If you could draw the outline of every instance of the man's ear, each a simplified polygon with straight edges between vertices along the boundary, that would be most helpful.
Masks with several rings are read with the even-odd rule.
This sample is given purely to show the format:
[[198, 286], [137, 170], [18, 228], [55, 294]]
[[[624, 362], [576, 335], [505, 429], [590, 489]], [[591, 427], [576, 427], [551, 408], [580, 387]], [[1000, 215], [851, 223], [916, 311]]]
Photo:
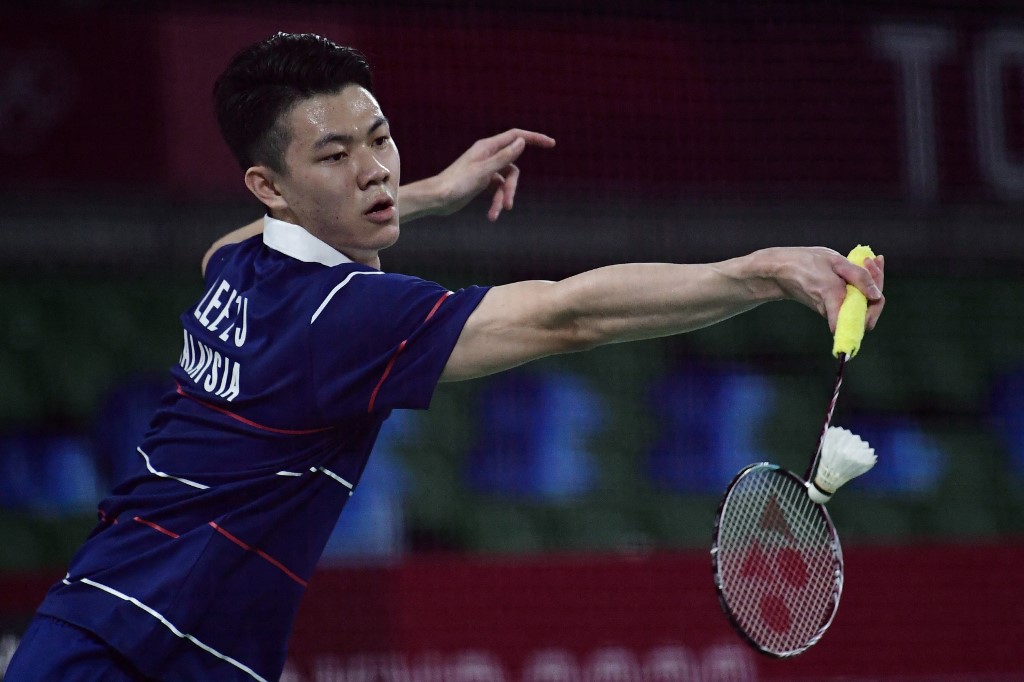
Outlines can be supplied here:
[[282, 211], [288, 208], [288, 203], [278, 189], [277, 184], [278, 174], [270, 168], [261, 165], [251, 167], [245, 172], [244, 180], [247, 187], [269, 210]]

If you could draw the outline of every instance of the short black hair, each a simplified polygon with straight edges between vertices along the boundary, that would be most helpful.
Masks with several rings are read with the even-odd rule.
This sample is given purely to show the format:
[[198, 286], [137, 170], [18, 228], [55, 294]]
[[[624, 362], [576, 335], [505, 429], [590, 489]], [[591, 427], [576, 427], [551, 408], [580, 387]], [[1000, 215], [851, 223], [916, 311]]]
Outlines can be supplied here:
[[237, 54], [216, 81], [213, 89], [216, 117], [223, 137], [243, 170], [255, 165], [265, 165], [280, 173], [285, 173], [284, 154], [290, 140], [288, 127], [282, 124], [282, 117], [300, 100], [323, 94], [334, 94], [350, 84], [359, 85], [372, 92], [371, 70], [366, 57], [356, 49], [339, 45], [317, 34], [294, 34], [279, 32], [272, 36], [248, 47]]

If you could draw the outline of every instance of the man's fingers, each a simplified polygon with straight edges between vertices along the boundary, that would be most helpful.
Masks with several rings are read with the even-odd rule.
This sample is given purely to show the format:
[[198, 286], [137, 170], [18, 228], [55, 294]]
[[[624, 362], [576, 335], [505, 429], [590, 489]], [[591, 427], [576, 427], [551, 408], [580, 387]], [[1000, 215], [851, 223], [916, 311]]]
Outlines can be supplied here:
[[[884, 256], [878, 256], [872, 260], [865, 263], [865, 266], [871, 274], [878, 288], [884, 290]], [[885, 304], [885, 299], [884, 295], [880, 298], [871, 302], [868, 307], [867, 324], [867, 330], [874, 330]]]
[[791, 279], [784, 277], [779, 282], [791, 297], [800, 301], [823, 316], [834, 335], [840, 309], [847, 298], [848, 286], [853, 286], [867, 298], [867, 313], [865, 317], [865, 330], [874, 329], [885, 305], [885, 298], [883, 294], [885, 261], [881, 256], [867, 259], [862, 266], [853, 263], [834, 250], [818, 247], [811, 249], [799, 249], [791, 252], [794, 258]]
[[838, 320], [839, 310], [843, 300], [838, 300], [830, 305], [827, 303], [823, 303], [825, 310], [823, 311], [818, 311], [823, 313], [827, 320], [830, 330], [833, 335], [835, 334]]
[[878, 256], [871, 261], [871, 267], [869, 269], [879, 289], [884, 290], [884, 259], [882, 256]]
[[879, 261], [878, 257], [864, 260], [863, 268], [851, 263], [844, 263], [834, 270], [847, 282], [853, 285], [864, 294], [868, 300], [867, 313], [865, 319], [865, 329], [870, 331], [875, 327], [885, 304], [885, 298], [882, 291], [884, 286], [884, 259]]
[[885, 304], [885, 300], [884, 296], [882, 298], [869, 304], [866, 325], [866, 329], [869, 331], [873, 330], [876, 326]]
[[[482, 169], [485, 174], [496, 172], [508, 175], [508, 167], [512, 166], [528, 145], [534, 145], [549, 148], [554, 146], [555, 140], [544, 134], [518, 129], [511, 129], [500, 134], [482, 141], [485, 145], [485, 157], [479, 160], [484, 164]], [[512, 172], [517, 176], [518, 169]]]
[[523, 144], [545, 148], [555, 147], [555, 140], [549, 136], [533, 131], [513, 128], [491, 137], [480, 140], [475, 144], [482, 146], [485, 155], [489, 157], [506, 148], [518, 139], [523, 139]]
[[510, 165], [501, 172], [493, 173], [489, 184], [494, 193], [488, 214], [488, 218], [493, 222], [498, 218], [503, 210], [512, 210], [514, 203], [514, 197], [518, 183], [519, 169], [514, 165]]
[[543, 148], [553, 148], [556, 144], [556, 140], [550, 136], [537, 132], [519, 129], [515, 129], [517, 136], [523, 138], [526, 143], [531, 146], [537, 146]]
[[503, 210], [509, 210], [513, 207], [520, 171], [515, 163], [528, 144], [547, 148], [554, 147], [555, 139], [537, 132], [514, 128], [491, 137], [478, 140], [453, 164], [445, 171], [457, 187], [456, 194], [464, 199], [462, 203], [488, 188], [493, 191], [491, 205], [487, 214], [491, 221], [495, 221]]
[[526, 144], [524, 138], [518, 137], [513, 139], [510, 143], [495, 151], [485, 160], [484, 169], [486, 173], [498, 172], [513, 163], [522, 154]]
[[881, 289], [867, 268], [850, 263], [848, 260], [842, 259], [833, 269], [836, 274], [843, 278], [848, 283], [853, 285], [865, 295], [869, 301], [874, 301], [882, 298], [882, 293]]
[[[504, 174], [502, 187], [504, 196], [504, 206], [505, 210], [511, 210], [513, 207], [515, 195], [518, 183], [519, 173], [519, 168], [514, 164], [510, 164], [507, 170]], [[499, 176], [503, 175], [499, 172]]]
[[539, 132], [516, 128], [512, 128], [485, 140], [488, 144], [489, 149], [493, 152], [506, 146], [514, 140], [521, 137], [527, 145], [538, 146], [544, 148], [550, 148], [555, 146], [556, 142], [554, 138]]
[[493, 195], [491, 205], [487, 214], [489, 220], [493, 222], [497, 220], [502, 210], [504, 202], [504, 194], [505, 194], [502, 183], [498, 185]]
[[494, 154], [507, 146], [520, 137], [518, 129], [510, 129], [496, 135], [480, 140], [476, 143], [484, 148], [485, 153], [489, 156]]

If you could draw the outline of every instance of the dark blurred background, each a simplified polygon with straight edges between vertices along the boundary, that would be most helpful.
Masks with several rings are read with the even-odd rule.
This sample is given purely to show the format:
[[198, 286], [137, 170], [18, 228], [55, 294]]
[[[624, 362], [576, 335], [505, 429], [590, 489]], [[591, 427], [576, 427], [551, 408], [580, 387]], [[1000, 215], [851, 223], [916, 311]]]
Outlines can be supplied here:
[[[492, 7], [426, 0], [386, 3], [140, 3], [79, 1], [3, 4], [0, 18], [0, 482], [0, 572], [57, 575], [95, 520], [95, 503], [126, 465], [180, 350], [177, 317], [201, 291], [198, 260], [214, 238], [261, 215], [214, 125], [210, 95], [213, 80], [235, 51], [278, 30], [316, 32], [366, 51], [375, 69], [375, 88], [402, 154], [405, 182], [435, 174], [477, 138], [517, 125], [557, 137], [555, 150], [525, 153], [516, 209], [490, 225], [483, 200], [452, 216], [406, 225], [400, 244], [383, 254], [383, 268], [431, 278], [451, 288], [532, 278], [557, 279], [594, 266], [630, 261], [702, 262], [774, 245], [825, 245], [843, 252], [862, 242], [887, 258], [886, 314], [851, 365], [834, 421], [869, 439], [880, 464], [829, 504], [847, 547], [1019, 545], [1024, 523], [1024, 10], [1015, 2], [520, 2]], [[693, 554], [707, 547], [718, 496], [736, 469], [764, 459], [801, 471], [815, 444], [835, 369], [827, 325], [808, 309], [786, 303], [767, 305], [711, 328], [675, 338], [616, 346], [547, 360], [497, 377], [439, 388], [430, 412], [394, 415], [325, 556], [324, 567], [433, 557]]]

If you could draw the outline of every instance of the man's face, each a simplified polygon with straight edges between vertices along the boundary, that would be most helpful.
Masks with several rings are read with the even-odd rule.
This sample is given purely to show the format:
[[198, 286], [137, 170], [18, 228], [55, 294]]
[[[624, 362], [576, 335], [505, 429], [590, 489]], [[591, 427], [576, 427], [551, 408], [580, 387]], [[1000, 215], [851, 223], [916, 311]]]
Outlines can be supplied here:
[[318, 95], [301, 101], [285, 114], [283, 123], [290, 127], [291, 138], [284, 157], [286, 173], [275, 177], [275, 185], [287, 207], [273, 210], [273, 216], [299, 225], [356, 261], [379, 267], [377, 252], [394, 244], [399, 235], [398, 190], [400, 179], [400, 162], [397, 148], [390, 136], [389, 125], [373, 95], [359, 85], [349, 85], [335, 95]]

